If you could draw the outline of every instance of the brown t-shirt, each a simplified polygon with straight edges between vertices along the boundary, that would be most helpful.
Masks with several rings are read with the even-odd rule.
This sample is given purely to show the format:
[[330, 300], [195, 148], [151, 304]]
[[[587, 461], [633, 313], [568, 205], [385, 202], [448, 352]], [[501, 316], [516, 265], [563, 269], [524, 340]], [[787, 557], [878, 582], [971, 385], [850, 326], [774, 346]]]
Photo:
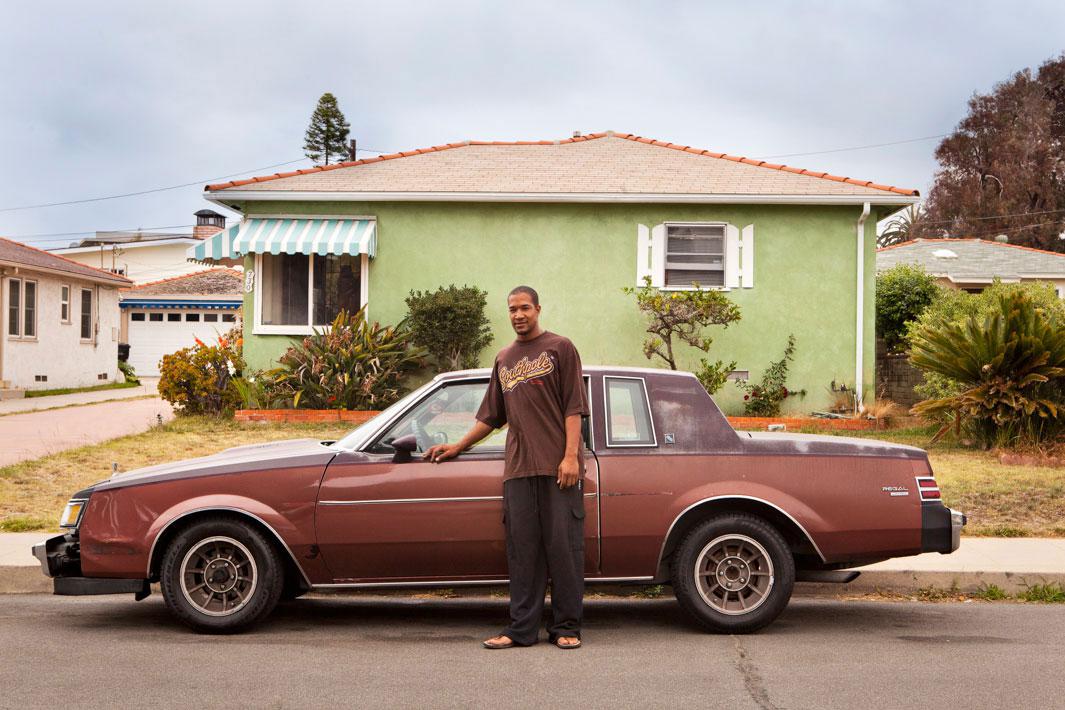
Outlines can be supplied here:
[[[475, 418], [495, 429], [509, 423], [506, 445], [504, 479], [543, 475], [556, 476], [565, 452], [566, 439], [565, 418], [572, 415], [587, 415], [589, 411], [579, 354], [570, 339], [546, 331], [531, 341], [516, 340], [497, 354], [488, 388]], [[583, 457], [579, 457], [583, 477]]]

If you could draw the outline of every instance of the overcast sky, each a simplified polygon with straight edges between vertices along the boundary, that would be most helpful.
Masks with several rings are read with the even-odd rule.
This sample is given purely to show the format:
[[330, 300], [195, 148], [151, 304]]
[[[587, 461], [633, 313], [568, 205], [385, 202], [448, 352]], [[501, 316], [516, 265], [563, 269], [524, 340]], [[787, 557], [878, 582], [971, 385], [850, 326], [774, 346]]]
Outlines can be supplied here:
[[[190, 225], [194, 211], [210, 205], [202, 199], [203, 182], [243, 171], [258, 175], [310, 164], [255, 170], [302, 157], [303, 132], [319, 95], [328, 90], [337, 96], [361, 148], [396, 151], [459, 140], [552, 139], [607, 129], [753, 157], [814, 152], [914, 139], [949, 132], [964, 114], [969, 96], [1065, 50], [1065, 2], [647, 2], [344, 2], [192, 1], [174, 3], [53, 1], [45, 3], [5, 2], [0, 10], [0, 101], [0, 234], [49, 248], [78, 238], [53, 233]], [[933, 177], [935, 139], [887, 147], [776, 158], [779, 162], [918, 189], [925, 195]], [[37, 209], [9, 208], [133, 192], [185, 183], [195, 186], [136, 197]]]

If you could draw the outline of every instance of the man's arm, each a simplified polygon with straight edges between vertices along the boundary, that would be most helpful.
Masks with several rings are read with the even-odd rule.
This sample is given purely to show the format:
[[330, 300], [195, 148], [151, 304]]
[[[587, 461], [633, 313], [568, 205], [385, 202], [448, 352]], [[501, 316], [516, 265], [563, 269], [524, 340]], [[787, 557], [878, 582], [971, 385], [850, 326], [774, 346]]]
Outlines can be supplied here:
[[[453, 458], [491, 433], [495, 429], [482, 421], [477, 420], [468, 432], [456, 444], [438, 444], [431, 447], [423, 454], [423, 459], [427, 459], [434, 463], [438, 463]], [[578, 423], [578, 436], [579, 434], [579, 421]]]
[[579, 464], [581, 437], [581, 415], [577, 414], [565, 417], [566, 443], [565, 454], [559, 466], [557, 484], [563, 489], [573, 486], [578, 482], [580, 473]]

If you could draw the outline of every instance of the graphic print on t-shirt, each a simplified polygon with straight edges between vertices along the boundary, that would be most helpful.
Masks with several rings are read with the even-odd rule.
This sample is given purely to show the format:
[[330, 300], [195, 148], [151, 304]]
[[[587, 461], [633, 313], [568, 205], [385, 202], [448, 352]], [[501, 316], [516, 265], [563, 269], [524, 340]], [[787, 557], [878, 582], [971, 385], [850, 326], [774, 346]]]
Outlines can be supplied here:
[[498, 367], [498, 375], [502, 391], [506, 393], [514, 389], [517, 385], [549, 374], [554, 371], [554, 364], [546, 351], [542, 351], [535, 359], [531, 360], [526, 356], [517, 362], [510, 368], [503, 366]]

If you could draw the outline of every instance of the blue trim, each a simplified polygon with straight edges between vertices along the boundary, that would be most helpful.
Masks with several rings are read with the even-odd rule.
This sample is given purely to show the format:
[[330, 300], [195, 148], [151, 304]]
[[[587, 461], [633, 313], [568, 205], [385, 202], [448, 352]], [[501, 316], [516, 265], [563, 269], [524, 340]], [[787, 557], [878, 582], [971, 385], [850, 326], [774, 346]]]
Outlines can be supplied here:
[[242, 304], [242, 300], [213, 300], [209, 301], [189, 300], [158, 300], [136, 299], [125, 299], [120, 301], [119, 306], [124, 309], [135, 308], [139, 309], [162, 308], [189, 308], [212, 309], [239, 309]]

